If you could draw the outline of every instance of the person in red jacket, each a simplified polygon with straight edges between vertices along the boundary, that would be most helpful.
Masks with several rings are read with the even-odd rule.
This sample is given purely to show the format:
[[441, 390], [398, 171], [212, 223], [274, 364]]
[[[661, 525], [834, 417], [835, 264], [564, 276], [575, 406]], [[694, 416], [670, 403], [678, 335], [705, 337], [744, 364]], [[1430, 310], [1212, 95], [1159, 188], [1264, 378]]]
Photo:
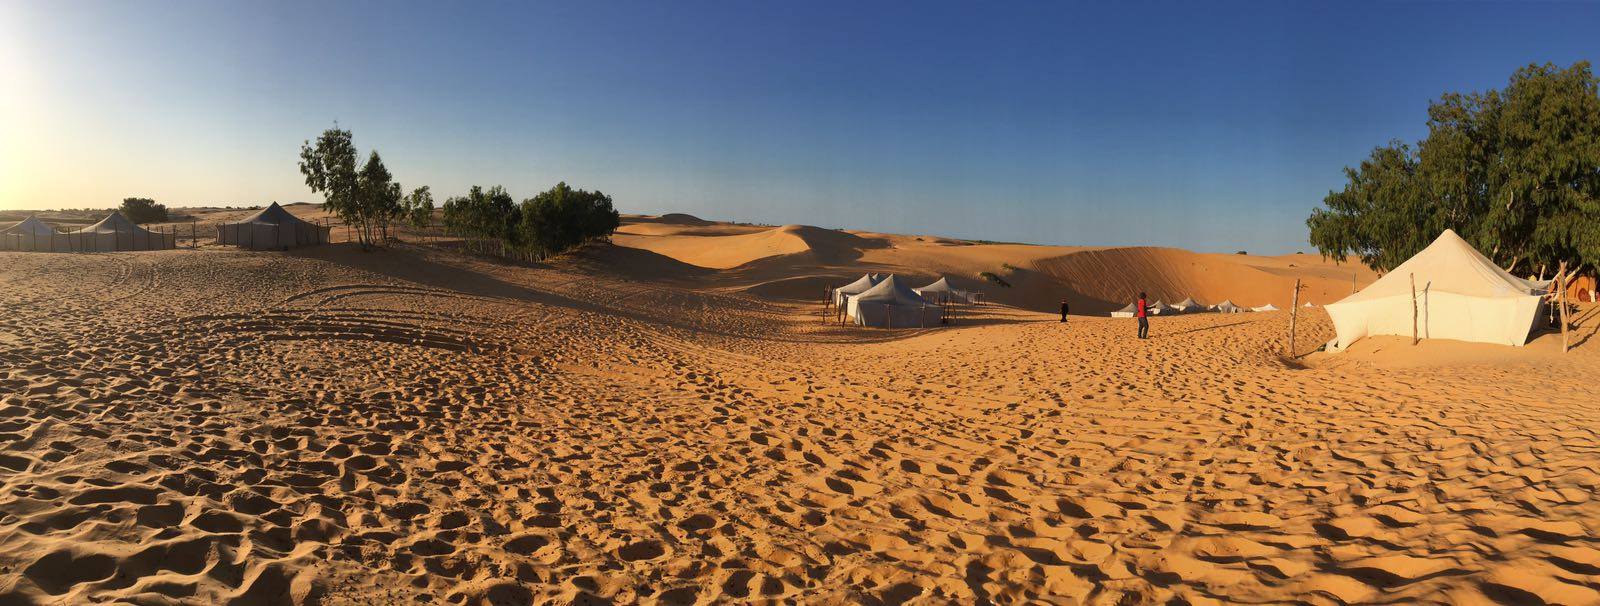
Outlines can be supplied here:
[[1149, 330], [1147, 297], [1145, 292], [1139, 292], [1135, 314], [1138, 320], [1138, 339], [1147, 339]]

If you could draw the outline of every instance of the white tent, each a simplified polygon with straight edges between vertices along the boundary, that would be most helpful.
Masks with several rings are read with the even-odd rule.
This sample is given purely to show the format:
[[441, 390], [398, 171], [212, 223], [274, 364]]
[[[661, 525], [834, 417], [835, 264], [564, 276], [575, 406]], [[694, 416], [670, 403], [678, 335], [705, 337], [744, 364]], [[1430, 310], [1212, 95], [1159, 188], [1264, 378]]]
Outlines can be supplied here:
[[1246, 310], [1245, 309], [1236, 305], [1230, 300], [1225, 300], [1211, 307], [1212, 310], [1223, 313], [1240, 313]]
[[1303, 307], [1310, 308], [1315, 307], [1315, 305], [1309, 301], [1303, 305]]
[[69, 232], [63, 235], [68, 250], [90, 252], [129, 251], [175, 249], [176, 234], [164, 234], [150, 231], [131, 222], [119, 212], [113, 211], [110, 215], [93, 225]]
[[911, 289], [918, 295], [931, 302], [949, 302], [972, 303], [972, 294], [968, 291], [954, 288], [948, 282], [946, 278], [941, 276], [938, 280], [925, 286]]
[[274, 202], [266, 208], [240, 221], [217, 225], [217, 243], [258, 250], [269, 249], [284, 249], [328, 242], [329, 229], [296, 217]]
[[31, 251], [40, 251], [47, 252], [57, 250], [58, 242], [60, 250], [66, 250], [66, 241], [54, 228], [41, 221], [35, 215], [28, 218], [12, 226], [0, 231], [0, 250]]
[[1123, 318], [1129, 318], [1134, 317], [1137, 309], [1137, 302], [1129, 304], [1125, 307], [1110, 313], [1110, 317]]
[[1169, 306], [1163, 302], [1158, 301], [1149, 305], [1149, 315], [1155, 315], [1172, 314], [1176, 312], [1173, 307]]
[[1258, 312], [1266, 312], [1277, 311], [1280, 309], [1270, 303], [1262, 306], [1256, 307], [1251, 308], [1251, 311]]
[[913, 328], [939, 325], [941, 309], [929, 303], [909, 288], [899, 283], [896, 276], [890, 275], [868, 290], [848, 297], [847, 312], [857, 325], [896, 328]]
[[847, 302], [848, 296], [862, 293], [877, 285], [882, 279], [876, 274], [864, 274], [862, 277], [847, 285], [835, 288], [833, 292], [833, 303], [837, 306], [843, 307]]
[[1193, 313], [1205, 309], [1191, 298], [1186, 298], [1186, 299], [1172, 306], [1173, 311], [1177, 313]]
[[[1450, 230], [1445, 230], [1432, 244], [1361, 291], [1325, 307], [1333, 321], [1337, 336], [1328, 346], [1331, 351], [1340, 350], [1368, 335], [1412, 335], [1414, 320], [1418, 336], [1523, 346], [1534, 324], [1541, 300], [1533, 284], [1507, 273]], [[1415, 279], [1415, 298], [1411, 286]]]

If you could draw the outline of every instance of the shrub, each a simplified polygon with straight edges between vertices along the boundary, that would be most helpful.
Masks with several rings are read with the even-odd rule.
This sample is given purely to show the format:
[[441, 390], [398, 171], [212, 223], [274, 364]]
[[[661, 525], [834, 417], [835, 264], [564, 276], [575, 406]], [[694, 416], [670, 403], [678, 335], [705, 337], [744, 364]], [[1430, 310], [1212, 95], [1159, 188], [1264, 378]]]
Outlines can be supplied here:
[[979, 277], [1006, 288], [1010, 288], [1011, 286], [1008, 282], [993, 272], [981, 272]]
[[130, 197], [123, 200], [119, 210], [127, 218], [134, 223], [144, 223], [163, 222], [168, 220], [169, 216], [167, 208], [151, 199], [145, 198]]

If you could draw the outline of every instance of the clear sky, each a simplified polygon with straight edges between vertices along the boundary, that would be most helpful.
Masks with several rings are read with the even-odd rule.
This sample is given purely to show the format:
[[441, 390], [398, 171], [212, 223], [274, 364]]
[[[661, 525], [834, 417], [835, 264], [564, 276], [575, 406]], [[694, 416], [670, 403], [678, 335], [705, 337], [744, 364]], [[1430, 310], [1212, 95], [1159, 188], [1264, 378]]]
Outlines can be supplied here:
[[686, 212], [709, 218], [1062, 244], [1162, 244], [1209, 251], [1290, 252], [1307, 248], [1304, 219], [1330, 189], [1342, 186], [1341, 170], [1392, 138], [1414, 141], [1425, 133], [1425, 105], [1443, 92], [1499, 88], [1521, 64], [1600, 59], [1600, 3], [1263, 3], [603, 2], [73, 2], [0, 0], [0, 208], [110, 207], [135, 194], [178, 206], [315, 200], [296, 169], [299, 145], [338, 121], [364, 150], [376, 148], [404, 186], [430, 185], [440, 201], [473, 185], [505, 185], [519, 200], [560, 181], [611, 193], [622, 212]]

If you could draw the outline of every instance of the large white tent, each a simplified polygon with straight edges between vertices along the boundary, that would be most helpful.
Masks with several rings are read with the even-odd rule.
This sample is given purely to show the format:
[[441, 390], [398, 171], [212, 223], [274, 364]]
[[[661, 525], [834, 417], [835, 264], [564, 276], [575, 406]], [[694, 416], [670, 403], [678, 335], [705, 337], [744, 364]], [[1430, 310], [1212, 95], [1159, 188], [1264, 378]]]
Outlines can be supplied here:
[[1137, 308], [1137, 302], [1129, 304], [1125, 307], [1110, 313], [1110, 317], [1123, 318], [1130, 318], [1135, 316]]
[[857, 325], [896, 328], [912, 328], [939, 325], [941, 310], [938, 306], [930, 304], [910, 288], [901, 284], [896, 276], [890, 275], [868, 290], [848, 297], [847, 312]]
[[1176, 313], [1173, 307], [1170, 306], [1161, 301], [1157, 301], [1149, 305], [1149, 315], [1160, 315]]
[[947, 302], [972, 303], [972, 293], [961, 289], [957, 289], [950, 285], [945, 277], [941, 276], [938, 280], [925, 286], [911, 289], [918, 295], [931, 302]]
[[1325, 307], [1333, 321], [1337, 336], [1329, 345], [1329, 350], [1342, 350], [1360, 338], [1371, 335], [1412, 335], [1414, 321], [1418, 337], [1439, 338], [1524, 346], [1537, 316], [1541, 298], [1534, 284], [1511, 275], [1476, 250], [1452, 230], [1445, 230], [1432, 244], [1361, 291]]
[[68, 250], [90, 252], [130, 251], [175, 249], [176, 234], [166, 234], [154, 232], [134, 224], [119, 212], [113, 211], [110, 215], [95, 224], [63, 234]]
[[842, 308], [847, 302], [849, 296], [862, 293], [877, 285], [883, 279], [877, 274], [864, 274], [862, 277], [849, 284], [834, 289], [833, 294], [833, 304]]
[[1177, 313], [1192, 313], [1205, 309], [1192, 298], [1187, 298], [1182, 301], [1172, 306], [1172, 310]]
[[0, 231], [0, 250], [29, 251], [39, 251], [46, 252], [58, 250], [67, 250], [65, 239], [55, 229], [34, 216], [28, 218], [12, 226]]
[[1225, 300], [1211, 307], [1212, 310], [1222, 313], [1240, 313], [1246, 310], [1245, 309], [1235, 304], [1230, 300]]
[[1251, 308], [1251, 311], [1258, 312], [1266, 312], [1277, 311], [1280, 309], [1271, 303], [1261, 306]]
[[258, 250], [269, 249], [282, 249], [327, 243], [330, 229], [296, 217], [274, 202], [264, 209], [238, 222], [225, 223], [217, 226], [217, 243]]

